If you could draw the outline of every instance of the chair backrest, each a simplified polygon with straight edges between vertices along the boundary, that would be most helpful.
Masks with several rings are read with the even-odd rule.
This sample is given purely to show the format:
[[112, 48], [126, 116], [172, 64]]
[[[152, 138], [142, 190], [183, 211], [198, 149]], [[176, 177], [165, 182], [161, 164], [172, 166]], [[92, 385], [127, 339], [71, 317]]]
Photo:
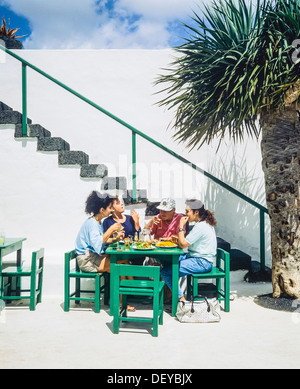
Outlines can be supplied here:
[[36, 268], [37, 261], [39, 261], [39, 263], [38, 267], [41, 268], [43, 266], [44, 256], [44, 248], [39, 249], [39, 250], [32, 253], [32, 270], [35, 270]]
[[223, 249], [219, 248], [217, 248], [216, 266], [226, 272], [230, 270], [230, 256], [228, 252]]
[[[65, 270], [71, 271], [70, 270], [70, 262], [74, 259], [76, 259], [76, 255], [76, 250], [72, 250], [70, 251], [65, 253]], [[77, 261], [77, 260], [75, 261], [76, 265], [76, 271], [79, 271], [79, 267]]]
[[123, 276], [144, 277], [149, 277], [153, 278], [153, 282], [155, 287], [158, 286], [160, 279], [160, 267], [156, 266], [149, 266], [131, 265], [117, 264], [114, 269], [116, 276]]
[[76, 251], [74, 250], [70, 251], [65, 253], [65, 260], [66, 260], [70, 261], [76, 257]]

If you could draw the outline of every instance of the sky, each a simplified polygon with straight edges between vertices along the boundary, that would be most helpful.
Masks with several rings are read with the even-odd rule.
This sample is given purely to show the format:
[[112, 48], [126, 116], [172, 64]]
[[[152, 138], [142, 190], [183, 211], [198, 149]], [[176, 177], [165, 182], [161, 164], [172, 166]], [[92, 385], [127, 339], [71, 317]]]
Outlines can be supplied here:
[[27, 35], [21, 39], [24, 49], [161, 49], [176, 46], [184, 42], [187, 32], [182, 23], [192, 24], [193, 11], [199, 13], [204, 0], [50, 0], [0, 0], [0, 18], [5, 17], [6, 24], [10, 23], [10, 28], [20, 28], [16, 35]]

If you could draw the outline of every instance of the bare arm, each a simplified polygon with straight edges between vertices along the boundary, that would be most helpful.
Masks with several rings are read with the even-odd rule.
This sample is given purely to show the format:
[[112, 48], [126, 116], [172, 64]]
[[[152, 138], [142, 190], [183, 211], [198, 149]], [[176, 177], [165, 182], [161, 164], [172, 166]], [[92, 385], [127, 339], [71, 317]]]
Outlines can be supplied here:
[[[180, 248], [184, 249], [185, 248], [186, 248], [191, 245], [185, 240], [185, 231], [179, 231], [178, 236], [178, 241]], [[188, 220], [188, 217], [182, 217], [180, 221], [179, 229], [183, 229]]]

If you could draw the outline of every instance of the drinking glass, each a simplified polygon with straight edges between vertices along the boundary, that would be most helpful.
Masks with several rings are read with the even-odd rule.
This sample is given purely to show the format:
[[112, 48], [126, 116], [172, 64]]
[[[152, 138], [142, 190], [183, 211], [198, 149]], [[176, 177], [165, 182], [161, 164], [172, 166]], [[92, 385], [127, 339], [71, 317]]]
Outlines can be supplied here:
[[126, 250], [130, 250], [130, 239], [129, 238], [125, 238], [124, 241], [124, 249]]
[[2, 230], [2, 232], [0, 232], [0, 245], [4, 245], [5, 241], [5, 234]]

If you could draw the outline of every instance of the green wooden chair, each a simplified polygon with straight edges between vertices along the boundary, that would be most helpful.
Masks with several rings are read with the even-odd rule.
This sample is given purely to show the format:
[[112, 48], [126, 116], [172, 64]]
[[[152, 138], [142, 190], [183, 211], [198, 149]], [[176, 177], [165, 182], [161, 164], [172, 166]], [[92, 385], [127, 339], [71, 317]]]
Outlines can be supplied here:
[[[74, 303], [79, 305], [80, 301], [89, 301], [94, 302], [95, 306], [94, 311], [99, 314], [100, 310], [100, 297], [102, 292], [104, 295], [104, 304], [108, 306], [109, 300], [109, 273], [104, 273], [82, 272], [79, 267], [76, 258], [76, 252], [77, 251], [73, 250], [65, 253], [65, 263], [64, 286], [64, 311], [67, 312], [70, 310], [70, 301], [72, 300], [76, 302]], [[81, 279], [95, 279], [95, 289], [91, 290], [81, 289]], [[75, 290], [71, 291], [71, 280], [75, 278]], [[92, 297], [84, 297], [83, 294], [86, 295], [94, 294]], [[103, 278], [103, 285], [100, 284]], [[72, 261], [74, 260], [75, 262], [75, 267]], [[71, 269], [71, 265], [73, 266]]]
[[[3, 300], [8, 301], [13, 300], [30, 299], [30, 310], [34, 311], [37, 303], [41, 303], [42, 295], [43, 272], [44, 256], [44, 249], [41, 249], [32, 253], [31, 266], [25, 266], [21, 265], [20, 267], [12, 266], [2, 270], [2, 279], [7, 278], [8, 281], [6, 285], [3, 289]], [[29, 277], [30, 281], [30, 288], [26, 289], [21, 287], [21, 279], [24, 277]], [[16, 287], [13, 287], [14, 283], [14, 279], [15, 281]]]
[[[205, 279], [216, 279], [215, 289], [210, 290], [205, 289], [205, 293], [216, 293], [219, 302], [224, 301], [224, 308], [225, 312], [230, 312], [230, 257], [229, 253], [219, 247], [217, 250], [216, 264], [209, 273], [194, 274], [187, 276], [187, 299], [190, 300], [192, 295], [195, 297], [201, 293], [198, 287], [198, 281]], [[221, 281], [223, 278], [223, 288]]]
[[[119, 329], [120, 321], [133, 322], [144, 322], [153, 324], [152, 336], [158, 336], [158, 324], [163, 324], [163, 298], [164, 282], [160, 280], [160, 267], [152, 266], [121, 265], [115, 265], [113, 277], [114, 277], [114, 292], [113, 323], [113, 332], [118, 335]], [[137, 317], [134, 312], [130, 318], [127, 314], [127, 295], [144, 296], [151, 296], [153, 299], [153, 313], [152, 317]], [[121, 276], [129, 276], [143, 278], [147, 279], [120, 279]], [[120, 310], [120, 295], [122, 295], [122, 306]]]

